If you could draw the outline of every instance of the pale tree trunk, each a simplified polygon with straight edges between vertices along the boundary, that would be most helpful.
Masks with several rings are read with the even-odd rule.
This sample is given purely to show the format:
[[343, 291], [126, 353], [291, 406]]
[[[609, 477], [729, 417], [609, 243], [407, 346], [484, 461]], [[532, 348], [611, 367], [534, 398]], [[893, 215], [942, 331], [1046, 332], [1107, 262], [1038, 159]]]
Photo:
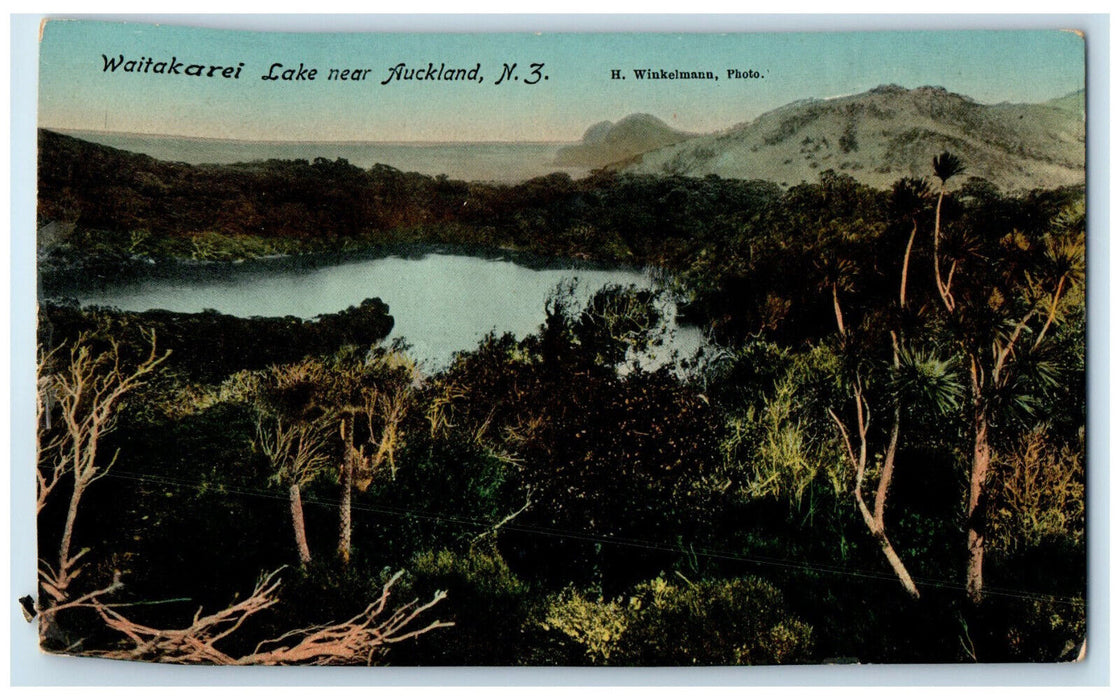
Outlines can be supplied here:
[[911, 255], [912, 247], [918, 232], [918, 225], [916, 219], [905, 250], [902, 267], [900, 289], [900, 307], [905, 309], [909, 261]]
[[986, 485], [990, 464], [990, 448], [988, 436], [988, 418], [980, 393], [980, 387], [973, 381], [973, 423], [974, 435], [967, 518], [968, 536], [967, 534], [968, 560], [966, 579], [966, 588], [970, 600], [975, 603], [980, 603], [983, 595], [983, 581], [982, 572], [985, 544], [986, 522]]
[[[915, 599], [919, 598], [920, 594], [911, 576], [886, 535], [885, 520], [885, 507], [892, 478], [899, 437], [901, 412], [899, 402], [895, 401], [893, 415], [893, 423], [876, 493], [873, 514], [867, 506], [863, 496], [863, 487], [867, 465], [868, 448], [867, 435], [870, 419], [869, 412], [870, 408], [865, 401], [858, 377], [853, 386], [857, 421], [856, 426], [859, 443], [858, 456], [848, 431], [843, 422], [830, 408], [828, 412], [838, 427], [855, 473], [853, 495], [863, 519], [870, 533], [880, 545], [885, 557], [907, 593]], [[833, 302], [838, 326], [841, 336], [845, 333], [842, 310], [838, 299], [837, 288], [833, 283], [832, 288]], [[899, 362], [898, 339], [892, 330], [893, 363], [897, 369]]]
[[833, 283], [831, 287], [834, 309], [835, 316], [839, 332], [841, 336], [845, 335], [846, 331], [841, 307], [838, 296], [837, 284]]
[[[901, 423], [901, 404], [900, 399], [896, 397], [893, 402], [893, 421], [877, 489], [874, 507], [874, 520], [880, 529], [885, 531], [885, 509], [889, 491], [892, 480], [899, 439]], [[893, 366], [896, 372], [900, 365], [898, 336], [895, 332], [891, 331]]]
[[339, 538], [338, 553], [343, 562], [349, 562], [351, 550], [351, 506], [353, 473], [351, 460], [347, 458], [343, 467], [342, 476], [342, 490], [340, 502], [339, 525]]
[[920, 595], [919, 591], [901, 559], [897, 554], [885, 531], [884, 523], [876, 519], [867, 507], [860, 492], [856, 490], [855, 497], [859, 510], [869, 531], [878, 543], [884, 555], [903, 587], [911, 597], [918, 599]]
[[1021, 318], [1005, 343], [995, 345], [995, 362], [990, 374], [985, 371], [979, 357], [972, 355], [970, 362], [970, 382], [972, 405], [973, 449], [969, 481], [969, 494], [966, 519], [968, 560], [966, 575], [966, 589], [968, 597], [974, 603], [981, 602], [983, 595], [983, 578], [982, 574], [987, 524], [987, 492], [991, 455], [989, 436], [989, 417], [985, 394], [987, 388], [998, 389], [1006, 385], [1007, 378], [1005, 362], [1011, 355], [1018, 340], [1034, 312], [1032, 308]]
[[945, 194], [944, 182], [939, 194], [935, 212], [935, 218], [933, 248], [933, 260], [936, 284], [939, 295], [950, 314], [955, 309], [955, 301], [950, 291], [951, 281], [955, 265], [950, 270], [948, 278], [943, 281], [940, 271], [939, 252], [940, 230], [940, 218], [942, 202]]
[[311, 562], [311, 558], [306, 533], [300, 488], [298, 484], [293, 483], [289, 488], [289, 495], [291, 514], [295, 540], [301, 564], [305, 565]]
[[876, 492], [876, 497], [874, 507], [874, 518], [881, 528], [884, 528], [885, 516], [885, 506], [893, 476], [895, 458], [897, 451], [898, 440], [900, 431], [900, 407], [897, 401], [894, 410], [892, 428]]
[[341, 493], [339, 511], [339, 534], [338, 553], [343, 562], [349, 563], [351, 548], [351, 504], [353, 484], [354, 458], [352, 425], [344, 418], [340, 425], [344, 454], [340, 474]]
[[886, 534], [884, 515], [886, 500], [892, 478], [900, 428], [900, 411], [896, 403], [891, 434], [877, 490], [873, 513], [867, 506], [863, 496], [863, 485], [866, 472], [867, 452], [867, 429], [868, 423], [862, 391], [857, 383], [855, 390], [859, 451], [857, 455], [848, 431], [837, 415], [829, 408], [829, 413], [840, 430], [849, 459], [855, 470], [855, 481], [853, 495], [860, 513], [870, 533], [876, 540], [893, 571], [908, 594], [917, 600], [920, 594], [911, 576]]
[[935, 210], [935, 216], [933, 242], [933, 263], [935, 275], [935, 280], [939, 296], [944, 300], [940, 271], [939, 256], [940, 222], [940, 214], [942, 203], [944, 196], [944, 184], [940, 192]]
[[[170, 352], [157, 356], [155, 334], [144, 332], [152, 347], [149, 356], [128, 373], [123, 369], [118, 345], [112, 341], [111, 349], [95, 354], [90, 345], [88, 336], [84, 334], [71, 346], [69, 365], [39, 380], [39, 407], [44, 429], [38, 433], [37, 479], [37, 513], [47, 505], [48, 497], [66, 475], [74, 480], [59, 545], [59, 560], [55, 569], [43, 558], [38, 569], [40, 589], [54, 601], [47, 604], [41, 595], [36, 605], [40, 613], [40, 634], [44, 639], [52, 635], [56, 625], [55, 616], [60, 610], [86, 605], [91, 600], [119, 589], [121, 585], [117, 574], [109, 586], [73, 598], [68, 589], [82, 571], [79, 562], [89, 550], [83, 549], [72, 555], [76, 519], [85, 490], [94, 482], [106, 475], [116, 461], [116, 455], [107, 460], [99, 459], [98, 449], [100, 438], [112, 431], [117, 410], [123, 397], [146, 381], [145, 377], [165, 361]], [[50, 422], [48, 408], [57, 405], [62, 429], [60, 434], [49, 436]], [[41, 357], [40, 372], [55, 351]]]
[[894, 412], [892, 429], [876, 493], [873, 517], [868, 521], [866, 515], [866, 506], [861, 503], [865, 518], [873, 534], [877, 539], [884, 554], [906, 591], [915, 599], [921, 596], [908, 571], [886, 536], [885, 525], [885, 508], [892, 479], [900, 429], [900, 406], [896, 403]]
[[77, 481], [72, 492], [68, 510], [60, 542], [59, 565], [56, 586], [60, 592], [65, 593], [71, 579], [75, 572], [70, 569], [75, 560], [70, 559], [70, 553], [74, 526], [79, 507], [84, 491], [84, 485]]
[[[109, 353], [94, 358], [87, 347], [71, 350], [71, 367], [56, 379], [67, 437], [65, 444], [69, 444], [69, 456], [51, 470], [55, 475], [49, 482], [50, 489], [55, 485], [61, 472], [68, 471], [72, 476], [74, 483], [60, 542], [58, 570], [52, 578], [53, 595], [60, 603], [66, 596], [66, 589], [81, 570], [75, 565], [85, 555], [86, 549], [72, 557], [71, 553], [75, 522], [84, 492], [92, 483], [105, 475], [116, 461], [115, 455], [106, 463], [99, 463], [99, 439], [113, 429], [113, 419], [118, 403], [124, 395], [143, 383], [143, 378], [165, 360], [169, 353], [157, 358], [153, 334], [151, 355], [129, 376], [124, 376], [119, 367], [119, 351], [115, 345]], [[85, 406], [82, 399], [83, 395], [92, 395], [91, 405]], [[40, 477], [39, 484], [45, 484], [44, 479]]]
[[900, 427], [900, 410], [896, 404], [892, 430], [877, 489], [873, 515], [868, 509], [863, 499], [861, 487], [862, 483], [857, 485], [856, 500], [868, 528], [879, 544], [885, 557], [907, 593], [916, 599], [920, 597], [920, 593], [904, 564], [886, 535], [885, 520], [885, 507], [893, 472]]

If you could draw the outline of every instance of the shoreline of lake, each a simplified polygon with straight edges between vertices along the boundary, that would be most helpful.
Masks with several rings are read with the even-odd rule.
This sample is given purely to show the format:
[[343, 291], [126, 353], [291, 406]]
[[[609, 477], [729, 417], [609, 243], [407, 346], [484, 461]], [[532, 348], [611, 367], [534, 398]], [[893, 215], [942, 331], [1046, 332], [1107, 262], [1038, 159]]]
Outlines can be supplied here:
[[[599, 271], [648, 272], [653, 269], [648, 266], [621, 262], [559, 256], [526, 249], [518, 249], [469, 243], [426, 242], [369, 243], [348, 248], [267, 255], [230, 260], [200, 260], [182, 257], [155, 259], [143, 256], [130, 256], [115, 279], [107, 280], [81, 274], [85, 271], [77, 267], [63, 267], [45, 268], [40, 264], [38, 294], [40, 300], [63, 299], [73, 293], [83, 293], [152, 280], [203, 281], [230, 274], [243, 274], [306, 271], [353, 262], [371, 261], [386, 258], [421, 259], [430, 255], [454, 255], [509, 262], [533, 270], [582, 269]], [[83, 280], [77, 283], [73, 281], [79, 275]]]
[[[488, 333], [511, 333], [519, 339], [538, 331], [546, 319], [549, 300], [567, 292], [580, 309], [602, 288], [613, 285], [658, 291], [664, 289], [665, 281], [657, 270], [635, 266], [620, 266], [502, 249], [429, 243], [387, 245], [315, 255], [270, 257], [243, 262], [179, 262], [161, 266], [163, 274], [99, 284], [79, 283], [41, 295], [40, 300], [64, 304], [75, 300], [81, 308], [101, 307], [140, 313], [157, 310], [194, 315], [210, 311], [241, 318], [297, 318], [308, 320], [342, 311], [366, 299], [377, 298], [387, 304], [394, 323], [392, 340], [405, 340], [417, 360], [428, 367], [444, 367], [457, 352], [473, 350]], [[666, 293], [658, 303], [665, 327], [667, 346], [655, 362], [664, 363], [673, 357], [691, 357], [706, 344], [703, 329], [682, 319], [676, 298]]]

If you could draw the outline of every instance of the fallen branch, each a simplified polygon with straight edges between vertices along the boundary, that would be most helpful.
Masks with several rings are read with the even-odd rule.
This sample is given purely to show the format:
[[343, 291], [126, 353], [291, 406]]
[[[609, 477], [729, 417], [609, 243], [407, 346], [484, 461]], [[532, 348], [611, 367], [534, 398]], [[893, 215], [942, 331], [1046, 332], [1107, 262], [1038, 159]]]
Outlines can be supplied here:
[[203, 616], [200, 609], [188, 627], [171, 630], [152, 628], [133, 621], [109, 605], [97, 604], [96, 608], [107, 625], [131, 641], [132, 647], [102, 654], [107, 658], [157, 661], [166, 663], [230, 665], [336, 665], [371, 664], [388, 646], [454, 624], [437, 620], [421, 627], [412, 625], [419, 616], [446, 597], [445, 591], [438, 591], [430, 601], [422, 605], [414, 600], [394, 610], [384, 618], [391, 590], [402, 574], [398, 572], [384, 585], [380, 597], [360, 613], [342, 623], [332, 623], [288, 631], [278, 637], [260, 642], [250, 654], [235, 657], [215, 646], [234, 633], [250, 617], [275, 605], [279, 600], [276, 593], [280, 585], [278, 570], [261, 577], [253, 591], [247, 598], [213, 614]]

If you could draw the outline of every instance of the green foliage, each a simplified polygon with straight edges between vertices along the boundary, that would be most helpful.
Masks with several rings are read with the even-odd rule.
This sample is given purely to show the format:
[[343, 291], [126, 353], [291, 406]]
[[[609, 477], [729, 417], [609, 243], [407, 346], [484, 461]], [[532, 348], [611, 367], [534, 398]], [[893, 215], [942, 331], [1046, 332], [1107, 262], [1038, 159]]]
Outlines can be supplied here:
[[430, 441], [427, 436], [409, 431], [411, 443], [403, 449], [398, 459], [400, 466], [394, 479], [386, 472], [373, 480], [367, 493], [360, 498], [358, 509], [368, 506], [379, 512], [391, 512], [390, 518], [357, 519], [355, 540], [360, 546], [398, 558], [410, 556], [413, 552], [441, 548], [465, 551], [495, 524], [522, 507], [525, 497], [510, 466], [479, 446], [441, 438]]
[[365, 348], [379, 343], [392, 331], [393, 321], [386, 304], [376, 297], [335, 313], [304, 320], [293, 317], [273, 318], [241, 318], [209, 310], [194, 314], [155, 310], [138, 313], [104, 309], [84, 311], [64, 304], [47, 303], [42, 306], [41, 336], [51, 335], [58, 341], [75, 336], [100, 324], [108, 324], [107, 332], [124, 338], [133, 347], [137, 328], [154, 328], [162, 347], [171, 350], [174, 369], [195, 381], [217, 383], [238, 370], [258, 370], [272, 365], [295, 362], [309, 355], [328, 355], [346, 346]]
[[849, 478], [839, 443], [819, 408], [822, 401], [827, 403], [838, 395], [840, 365], [839, 358], [825, 346], [818, 346], [810, 351], [793, 357], [771, 391], [756, 404], [729, 415], [727, 435], [721, 444], [725, 468], [746, 497], [782, 499], [798, 507], [809, 488], [822, 476], [836, 495], [846, 490]]
[[558, 630], [583, 647], [585, 662], [653, 666], [710, 665], [756, 665], [808, 661], [812, 645], [812, 629], [788, 613], [777, 589], [761, 579], [749, 578], [676, 584], [657, 578], [637, 586], [629, 596], [609, 601], [587, 597], [569, 590], [552, 600], [544, 625]]
[[898, 350], [898, 366], [891, 376], [891, 389], [907, 406], [931, 409], [938, 415], [949, 415], [960, 409], [965, 389], [955, 370], [957, 364], [955, 359], [939, 358], [934, 351], [903, 346]]
[[628, 289], [616, 285], [610, 285], [602, 288], [595, 293], [573, 322], [573, 331], [580, 344], [595, 353], [597, 363], [615, 366], [625, 360], [628, 354], [643, 353], [661, 344], [665, 328], [658, 305], [660, 293], [649, 290], [641, 290], [631, 285]]
[[[528, 505], [516, 520], [516, 525], [611, 538], [669, 540], [675, 535], [700, 531], [704, 525], [698, 509], [703, 497], [694, 486], [713, 465], [717, 438], [709, 400], [666, 368], [652, 373], [633, 368], [622, 375], [614, 365], [622, 346], [612, 335], [600, 333], [599, 316], [576, 310], [570, 296], [561, 294], [550, 301], [546, 323], [539, 333], [519, 343], [510, 337], [484, 339], [477, 352], [462, 355], [428, 387], [428, 427], [434, 434], [459, 443], [474, 444], [508, 464]], [[516, 570], [571, 582], [570, 571], [580, 570], [580, 583], [617, 576], [622, 586], [663, 562], [653, 561], [640, 550], [595, 545], [584, 538], [542, 537], [513, 530], [502, 535], [503, 552], [517, 552]]]
[[243, 260], [297, 252], [298, 248], [289, 242], [251, 234], [224, 234], [213, 230], [191, 234], [183, 238], [162, 239], [159, 247], [151, 246], [147, 249], [149, 254], [163, 258], [189, 258], [194, 260], [217, 261], [228, 261]]
[[965, 169], [961, 159], [947, 151], [933, 158], [933, 167], [935, 174], [943, 184], [951, 178], [964, 172]]
[[1066, 538], [1077, 543], [1083, 542], [1085, 531], [1085, 495], [1084, 444], [1058, 445], [1043, 429], [1036, 429], [1022, 436], [1018, 445], [1007, 453], [998, 453], [994, 460], [996, 474], [989, 536], [992, 544], [1009, 552], [1037, 546], [1049, 538]]
[[[232, 260], [276, 254], [325, 252], [420, 240], [528, 250], [538, 253], [679, 267], [687, 263], [697, 232], [717, 231], [775, 198], [780, 190], [772, 183], [711, 178], [700, 179], [602, 174], [576, 182], [562, 172], [514, 185], [470, 183], [400, 171], [381, 164], [364, 171], [341, 159], [271, 161], [223, 166], [196, 166], [164, 162], [96, 145], [45, 130], [40, 133], [39, 212], [42, 221], [61, 221], [79, 232], [97, 232], [104, 244], [96, 250], [72, 240], [50, 249], [42, 267], [49, 287], [62, 282], [78, 268], [108, 280], [144, 271], [151, 263], [175, 259]], [[133, 231], [147, 232], [142, 242], [131, 236]]]
[[456, 624], [436, 637], [424, 637], [393, 648], [390, 662], [397, 664], [420, 663], [436, 665], [514, 665], [522, 662], [520, 637], [531, 603], [529, 588], [514, 575], [499, 556], [476, 552], [460, 556], [443, 550], [418, 554], [409, 568], [402, 594], [407, 600], [413, 597], [428, 598], [437, 590], [446, 590], [449, 596], [441, 604], [440, 617]]
[[856, 292], [863, 298], [859, 307], [873, 307], [890, 291], [882, 283], [879, 265], [868, 263], [884, 258], [883, 234], [888, 230], [889, 194], [859, 184], [849, 176], [825, 170], [819, 183], [804, 183], [790, 188], [779, 199], [722, 229], [710, 240], [699, 242], [680, 283], [690, 291], [687, 312], [710, 323], [717, 338], [735, 346], [756, 335], [790, 345], [806, 340], [815, 341], [836, 331], [836, 322], [830, 295], [819, 294], [835, 284], [840, 294]]
[[601, 596], [597, 597], [567, 589], [558, 595], [551, 598], [544, 620], [539, 623], [544, 630], [557, 632], [569, 638], [580, 649], [582, 662], [594, 665], [604, 665], [610, 662], [612, 653], [616, 651], [620, 636], [631, 622], [632, 612], [627, 604], [621, 599], [604, 601]]
[[1079, 596], [1069, 600], [1025, 599], [1007, 598], [990, 600], [972, 614], [972, 618], [965, 628], [967, 633], [962, 643], [967, 645], [973, 660], [988, 663], [1051, 663], [1076, 659], [1086, 638], [1085, 600]]

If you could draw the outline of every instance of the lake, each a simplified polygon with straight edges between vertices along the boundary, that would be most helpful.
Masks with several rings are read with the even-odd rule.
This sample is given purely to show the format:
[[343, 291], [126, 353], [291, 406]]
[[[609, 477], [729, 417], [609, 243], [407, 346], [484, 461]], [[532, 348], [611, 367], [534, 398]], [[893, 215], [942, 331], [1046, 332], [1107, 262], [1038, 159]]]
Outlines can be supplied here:
[[318, 157], [331, 159], [344, 158], [353, 165], [367, 169], [380, 162], [406, 172], [416, 172], [431, 176], [445, 175], [458, 180], [514, 183], [556, 172], [565, 172], [575, 178], [585, 176], [589, 169], [554, 165], [557, 150], [568, 143], [395, 143], [373, 142], [292, 142], [246, 141], [122, 133], [63, 130], [64, 134], [126, 151], [145, 154], [161, 160], [194, 164], [226, 164], [274, 159], [296, 159], [313, 160]]
[[[519, 338], [536, 332], [545, 319], [545, 302], [559, 284], [575, 278], [581, 304], [604, 285], [614, 284], [658, 288], [652, 274], [636, 269], [600, 269], [567, 262], [534, 265], [503, 255], [471, 255], [443, 252], [418, 252], [318, 265], [294, 265], [279, 261], [243, 264], [213, 264], [194, 269], [189, 276], [161, 277], [110, 285], [91, 290], [66, 290], [65, 295], [75, 297], [84, 305], [105, 305], [131, 311], [158, 309], [193, 313], [208, 309], [236, 316], [294, 316], [308, 318], [341, 310], [374, 296], [386, 302], [395, 321], [391, 339], [402, 338], [410, 345], [410, 352], [429, 373], [447, 365], [456, 351], [475, 349], [487, 332], [510, 332]], [[675, 350], [681, 358], [693, 356], [705, 343], [702, 333], [697, 327], [676, 325], [676, 305], [666, 298], [662, 311], [669, 324], [670, 340], [646, 366], [660, 364]]]

